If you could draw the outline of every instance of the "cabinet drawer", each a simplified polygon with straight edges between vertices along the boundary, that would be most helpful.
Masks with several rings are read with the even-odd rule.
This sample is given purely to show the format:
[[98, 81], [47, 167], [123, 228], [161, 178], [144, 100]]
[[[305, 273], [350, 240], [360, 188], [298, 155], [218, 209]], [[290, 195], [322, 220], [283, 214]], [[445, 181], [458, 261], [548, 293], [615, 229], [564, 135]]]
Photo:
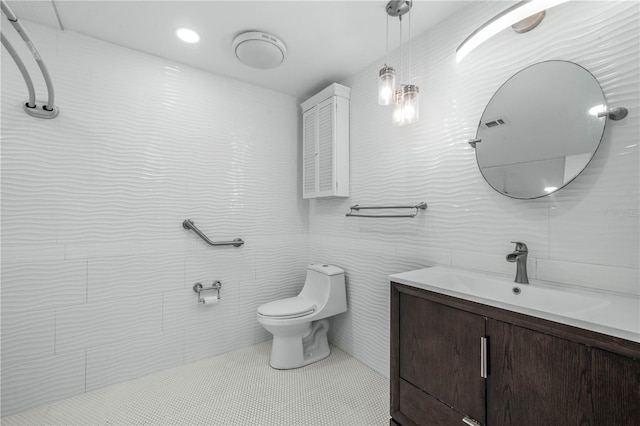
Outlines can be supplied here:
[[400, 395], [400, 412], [417, 425], [420, 426], [444, 426], [465, 425], [462, 420], [464, 416], [440, 401], [415, 387], [404, 380], [400, 379], [399, 389]]

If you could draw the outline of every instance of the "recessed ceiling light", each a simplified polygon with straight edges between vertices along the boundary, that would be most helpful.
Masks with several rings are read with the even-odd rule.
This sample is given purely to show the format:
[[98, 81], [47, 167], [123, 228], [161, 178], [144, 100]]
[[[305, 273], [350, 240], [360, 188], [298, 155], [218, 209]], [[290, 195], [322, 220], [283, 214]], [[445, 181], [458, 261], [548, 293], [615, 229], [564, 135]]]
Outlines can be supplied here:
[[198, 42], [200, 38], [198, 34], [194, 31], [186, 28], [180, 28], [176, 30], [176, 32], [177, 36], [182, 40], [188, 43], [196, 43]]

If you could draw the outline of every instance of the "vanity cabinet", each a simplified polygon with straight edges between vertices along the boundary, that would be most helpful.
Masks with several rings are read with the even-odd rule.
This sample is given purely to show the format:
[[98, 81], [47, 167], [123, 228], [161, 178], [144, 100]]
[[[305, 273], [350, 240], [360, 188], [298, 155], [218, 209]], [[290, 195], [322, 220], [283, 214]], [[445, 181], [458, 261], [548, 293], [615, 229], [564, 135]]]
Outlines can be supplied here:
[[640, 417], [640, 344], [633, 342], [400, 284], [392, 283], [391, 312], [391, 424], [441, 426], [462, 425], [490, 425], [565, 426], [569, 425], [616, 426], [638, 425]]
[[349, 197], [349, 108], [350, 88], [335, 83], [301, 104], [303, 119], [303, 198], [334, 197]]

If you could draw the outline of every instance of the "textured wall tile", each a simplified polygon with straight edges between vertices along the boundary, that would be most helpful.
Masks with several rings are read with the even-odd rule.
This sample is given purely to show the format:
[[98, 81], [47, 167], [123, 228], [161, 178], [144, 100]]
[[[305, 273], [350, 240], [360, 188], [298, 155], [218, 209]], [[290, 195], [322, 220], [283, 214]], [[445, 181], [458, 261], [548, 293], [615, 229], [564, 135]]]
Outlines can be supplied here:
[[55, 348], [56, 354], [64, 353], [128, 338], [158, 331], [162, 329], [162, 295], [158, 293], [136, 297], [119, 299], [111, 302], [95, 303], [69, 308], [61, 308], [56, 311], [56, 323]]
[[3, 240], [1, 246], [1, 259], [2, 265], [13, 263], [21, 263], [30, 262], [34, 259], [38, 259], [38, 261], [65, 260], [65, 247], [61, 244], [45, 244], [37, 243], [26, 245], [23, 244], [17, 245], [7, 243]]
[[1, 386], [2, 390], [2, 416], [10, 415], [36, 406], [85, 392], [85, 350], [67, 354], [43, 357], [22, 363], [2, 362]]
[[255, 239], [250, 236], [244, 238], [245, 244], [239, 247], [230, 246], [222, 247], [212, 247], [207, 245], [193, 233], [193, 240], [188, 254], [185, 260], [186, 266], [185, 265], [186, 286], [191, 287], [195, 282], [200, 281], [209, 283], [214, 280], [224, 281], [231, 279], [241, 282], [248, 279], [253, 279], [255, 275], [255, 260], [256, 254]]
[[110, 257], [129, 256], [134, 256], [140, 254], [138, 241], [134, 241], [130, 241], [114, 243], [105, 242], [101, 243], [69, 243], [65, 245], [65, 257], [67, 260], [82, 259], [94, 259]]
[[86, 374], [86, 393], [111, 384], [128, 380], [161, 370], [183, 364], [183, 351], [184, 341], [181, 333], [153, 333], [126, 340], [115, 344], [101, 345], [87, 349]]
[[434, 265], [442, 265], [447, 266], [451, 265], [452, 259], [452, 249], [424, 246], [420, 245], [399, 243], [396, 247], [396, 256], [401, 260], [414, 262], [420, 264], [433, 266]]
[[3, 314], [17, 310], [21, 311], [43, 309], [86, 303], [87, 293], [87, 261], [48, 261], [46, 262], [7, 264], [3, 263], [1, 276], [2, 280], [2, 310]]
[[24, 362], [31, 359], [54, 355], [55, 329], [55, 311], [51, 308], [39, 308], [41, 309], [17, 313], [6, 313], [3, 309], [1, 320], [1, 331], [2, 364]]
[[[631, 108], [629, 115], [625, 120], [617, 122], [609, 120], [600, 148], [586, 170], [568, 186], [551, 197], [550, 236], [550, 256], [554, 258], [578, 262], [638, 268], [640, 264], [640, 237], [640, 189], [638, 183], [640, 179], [639, 161], [640, 151], [638, 144], [640, 137], [640, 108]], [[636, 75], [631, 77], [635, 82], [636, 87], [640, 87], [640, 78]], [[635, 50], [640, 50], [639, 44]]]
[[152, 255], [89, 259], [88, 264], [88, 302], [92, 303], [138, 295], [152, 295], [171, 290], [182, 289], [184, 285], [184, 257], [172, 254], [158, 254]]
[[633, 268], [615, 267], [585, 263], [580, 263], [546, 259], [537, 259], [537, 275], [539, 279], [550, 281], [558, 281], [557, 277], [562, 277], [562, 282], [574, 285], [582, 286], [599, 289], [606, 288], [607, 290], [630, 294], [640, 295], [640, 270]]

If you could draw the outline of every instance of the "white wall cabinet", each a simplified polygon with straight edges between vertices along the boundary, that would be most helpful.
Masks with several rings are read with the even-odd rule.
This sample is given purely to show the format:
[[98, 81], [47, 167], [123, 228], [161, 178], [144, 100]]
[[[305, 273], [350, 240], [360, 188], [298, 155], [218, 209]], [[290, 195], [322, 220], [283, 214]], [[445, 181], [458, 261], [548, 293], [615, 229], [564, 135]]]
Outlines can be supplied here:
[[335, 83], [301, 104], [303, 120], [303, 198], [334, 197], [349, 197], [349, 110], [350, 88]]

